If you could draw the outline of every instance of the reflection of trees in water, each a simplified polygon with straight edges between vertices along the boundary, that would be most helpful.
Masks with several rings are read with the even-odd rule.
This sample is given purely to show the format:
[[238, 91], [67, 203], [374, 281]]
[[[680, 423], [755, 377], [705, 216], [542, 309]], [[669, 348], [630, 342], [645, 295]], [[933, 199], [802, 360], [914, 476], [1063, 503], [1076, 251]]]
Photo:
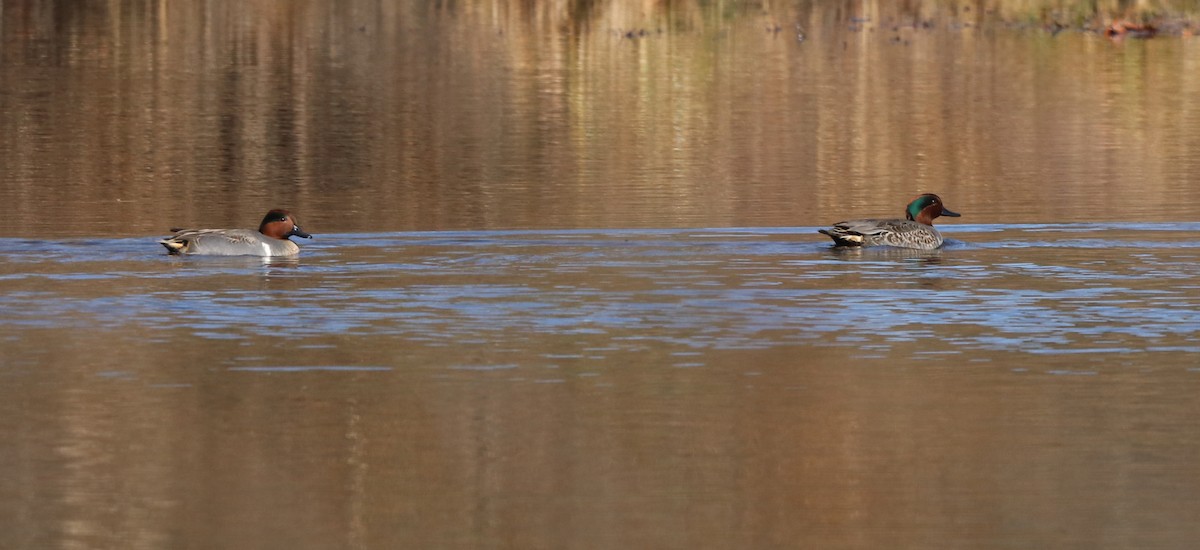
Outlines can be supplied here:
[[[6, 2], [2, 8], [0, 190], [10, 207], [0, 230], [15, 235], [64, 216], [92, 231], [158, 235], [164, 217], [240, 227], [269, 207], [288, 206], [315, 227], [358, 229], [826, 224], [854, 212], [887, 212], [918, 191], [944, 192], [970, 212], [994, 212], [1016, 196], [1047, 213], [1024, 220], [1079, 219], [1081, 210], [1113, 212], [1125, 190], [1162, 207], [1182, 208], [1192, 188], [1182, 184], [1195, 142], [1186, 114], [1200, 79], [1175, 49], [1112, 51], [1029, 32], [1017, 37], [965, 31], [990, 13], [1002, 18], [1042, 4], [1031, 2], [800, 1], [795, 3], [578, 1], [574, 2], [261, 2], [124, 4]], [[1086, 202], [1060, 201], [1050, 182], [1088, 182], [1104, 192], [1087, 193]], [[1122, 3], [1097, 2], [1096, 11], [1126, 9]], [[799, 23], [808, 38], [800, 45], [792, 34]], [[1107, 63], [1106, 54], [1132, 62]]]
[[1059, 0], [912, 0], [901, 2], [885, 0], [812, 0], [788, 3], [665, 1], [620, 2], [599, 0], [580, 0], [556, 2], [530, 2], [523, 0], [496, 0], [488, 2], [451, 2], [440, 5], [439, 11], [456, 16], [473, 15], [502, 20], [505, 25], [526, 25], [532, 22], [544, 24], [545, 28], [577, 35], [586, 32], [614, 32], [633, 38], [665, 31], [691, 31], [723, 25], [744, 17], [773, 19], [786, 30], [791, 24], [855, 26], [863, 28], [958, 26], [991, 22], [1001, 23], [1055, 25], [1100, 31], [1113, 21], [1146, 21], [1154, 19], [1175, 18], [1181, 21], [1200, 15], [1200, 5], [1194, 0], [1168, 0], [1153, 2], [1122, 0], [1063, 1]]

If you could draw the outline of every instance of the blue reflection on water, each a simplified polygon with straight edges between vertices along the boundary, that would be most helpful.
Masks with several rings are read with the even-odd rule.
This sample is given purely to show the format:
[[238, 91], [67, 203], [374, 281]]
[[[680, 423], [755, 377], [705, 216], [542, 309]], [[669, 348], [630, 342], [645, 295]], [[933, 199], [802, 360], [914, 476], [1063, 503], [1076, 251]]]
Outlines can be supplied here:
[[[326, 235], [296, 259], [220, 258], [167, 258], [146, 239], [66, 241], [0, 240], [0, 326], [53, 329], [134, 324], [152, 332], [186, 330], [196, 337], [211, 339], [280, 338], [300, 341], [328, 334], [388, 335], [434, 347], [501, 342], [535, 349], [543, 340], [572, 335], [609, 336], [613, 349], [756, 349], [794, 345], [849, 346], [880, 355], [901, 344], [922, 343], [915, 353], [935, 357], [986, 349], [1030, 354], [1189, 353], [1198, 348], [1187, 343], [1200, 328], [1200, 299], [1193, 294], [1200, 277], [1200, 224], [1071, 224], [1006, 226], [950, 226], [950, 246], [941, 251], [833, 250], [808, 228], [668, 230], [514, 231]], [[703, 362], [683, 360], [676, 366], [697, 366]]]

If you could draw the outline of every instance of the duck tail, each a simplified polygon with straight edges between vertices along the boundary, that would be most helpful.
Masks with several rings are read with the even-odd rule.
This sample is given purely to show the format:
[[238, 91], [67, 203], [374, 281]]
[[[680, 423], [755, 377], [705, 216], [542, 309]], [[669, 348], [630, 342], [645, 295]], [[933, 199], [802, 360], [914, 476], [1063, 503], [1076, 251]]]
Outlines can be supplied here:
[[819, 229], [818, 232], [829, 236], [834, 242], [834, 246], [858, 247], [863, 245], [863, 237], [857, 234], [838, 232], [834, 230]]
[[169, 238], [158, 241], [161, 244], [167, 249], [170, 255], [181, 255], [183, 250], [187, 245], [187, 241], [181, 241], [173, 238]]

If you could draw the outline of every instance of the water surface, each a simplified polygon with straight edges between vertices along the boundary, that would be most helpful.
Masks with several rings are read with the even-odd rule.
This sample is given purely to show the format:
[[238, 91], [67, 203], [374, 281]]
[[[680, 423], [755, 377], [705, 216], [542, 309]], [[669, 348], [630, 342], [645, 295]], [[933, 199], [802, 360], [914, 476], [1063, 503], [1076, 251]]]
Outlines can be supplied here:
[[[786, 5], [631, 6], [484, 2], [374, 4], [369, 2], [229, 3], [87, 6], [5, 2], [0, 9], [0, 467], [0, 547], [561, 548], [1181, 548], [1197, 539], [1200, 286], [1200, 42], [1182, 36], [1112, 42], [1097, 34], [995, 24], [975, 4], [801, 1]], [[251, 227], [272, 207], [289, 207], [315, 238], [293, 259], [168, 257], [155, 241], [171, 226]], [[898, 216], [912, 195], [935, 191], [963, 218], [938, 220], [950, 242], [939, 251], [833, 250], [815, 228], [851, 217]]]
[[142, 536], [146, 546], [244, 541], [326, 546], [488, 545], [503, 539], [516, 546], [920, 546], [936, 541], [964, 546], [1182, 544], [1197, 534], [1188, 520], [1195, 488], [1197, 350], [1200, 225], [1053, 224], [956, 226], [946, 249], [930, 252], [832, 250], [809, 228], [769, 229], [426, 232], [327, 235], [307, 246], [300, 259], [167, 258], [148, 240], [0, 240], [0, 306], [5, 343], [6, 414], [11, 480], [5, 513], [77, 521], [82, 532], [36, 522], [10, 532], [13, 541], [107, 543]]

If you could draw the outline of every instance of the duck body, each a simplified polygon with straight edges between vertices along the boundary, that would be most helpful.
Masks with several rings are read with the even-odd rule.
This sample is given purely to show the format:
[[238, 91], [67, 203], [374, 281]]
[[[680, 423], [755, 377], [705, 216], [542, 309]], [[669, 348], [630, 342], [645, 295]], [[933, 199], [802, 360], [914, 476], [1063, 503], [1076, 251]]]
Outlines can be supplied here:
[[906, 219], [868, 219], [852, 220], [835, 223], [831, 228], [818, 230], [834, 240], [834, 246], [851, 247], [887, 246], [923, 250], [932, 250], [940, 247], [945, 240], [932, 224], [933, 219], [940, 216], [958, 217], [961, 215], [945, 208], [940, 198], [933, 194], [924, 194], [915, 198], [906, 208]]
[[261, 256], [266, 257], [293, 256], [299, 253], [299, 246], [288, 238], [292, 236], [311, 238], [310, 234], [302, 231], [288, 211], [277, 209], [267, 213], [257, 231], [246, 229], [173, 229], [174, 235], [159, 241], [171, 255]]

